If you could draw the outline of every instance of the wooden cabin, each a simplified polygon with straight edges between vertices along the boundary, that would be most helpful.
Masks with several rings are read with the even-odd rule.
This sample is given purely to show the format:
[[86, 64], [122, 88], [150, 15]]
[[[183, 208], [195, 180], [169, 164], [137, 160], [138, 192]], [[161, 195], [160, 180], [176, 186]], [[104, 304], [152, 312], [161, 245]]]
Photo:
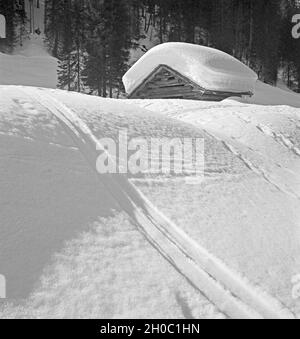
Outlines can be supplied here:
[[132, 92], [128, 94], [128, 99], [184, 99], [208, 101], [221, 101], [227, 98], [232, 97], [252, 96], [253, 92], [241, 92], [217, 91], [207, 90], [169, 66], [161, 64], [136, 88]]

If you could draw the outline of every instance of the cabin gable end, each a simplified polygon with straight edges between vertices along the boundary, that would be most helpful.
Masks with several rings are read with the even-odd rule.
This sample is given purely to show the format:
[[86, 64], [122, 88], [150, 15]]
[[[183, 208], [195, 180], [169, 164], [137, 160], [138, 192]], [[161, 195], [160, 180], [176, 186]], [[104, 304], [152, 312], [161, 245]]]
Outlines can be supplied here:
[[228, 91], [214, 91], [205, 89], [177, 71], [166, 65], [159, 65], [132, 93], [128, 95], [128, 99], [183, 99], [209, 101], [221, 101], [227, 98], [235, 96], [237, 97], [248, 96], [252, 96], [252, 92], [242, 92], [236, 93]]
[[160, 65], [130, 94], [129, 93], [129, 98], [134, 99], [140, 98], [141, 99], [147, 99], [145, 98], [153, 99], [164, 98], [183, 99], [189, 96], [195, 95], [200, 96], [204, 94], [205, 90], [195, 83], [182, 75], [178, 72], [172, 69], [166, 65]]

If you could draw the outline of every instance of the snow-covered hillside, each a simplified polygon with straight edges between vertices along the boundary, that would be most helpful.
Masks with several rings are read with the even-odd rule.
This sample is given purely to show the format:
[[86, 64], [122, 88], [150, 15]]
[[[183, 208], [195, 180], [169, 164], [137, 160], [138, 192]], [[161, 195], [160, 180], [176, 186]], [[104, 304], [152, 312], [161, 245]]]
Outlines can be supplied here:
[[[27, 317], [163, 318], [212, 318], [269, 316], [282, 317], [300, 316], [299, 302], [293, 293], [293, 278], [300, 273], [299, 201], [300, 197], [300, 95], [257, 82], [255, 97], [246, 100], [226, 100], [220, 103], [177, 100], [114, 100], [51, 89], [40, 89], [36, 87], [56, 87], [56, 60], [47, 55], [40, 40], [33, 38], [27, 48], [17, 51], [14, 56], [0, 55], [0, 273], [7, 278], [7, 300], [0, 302], [0, 318]], [[200, 137], [205, 139], [205, 180], [189, 186], [183, 178], [145, 175], [141, 177], [105, 176], [95, 172], [96, 139], [112, 137], [118, 144], [118, 131], [127, 128], [129, 137], [183, 138]], [[8, 85], [27, 85], [31, 87]]]
[[48, 88], [56, 88], [58, 83], [57, 72], [58, 63], [57, 59], [49, 55], [44, 43], [44, 7], [45, 5], [43, 0], [39, 0], [39, 8], [34, 1], [33, 9], [34, 7], [33, 13], [30, 14], [30, 0], [25, 0], [25, 9], [28, 19], [26, 30], [30, 33], [30, 24], [32, 25], [31, 30], [41, 29], [40, 30], [43, 34], [39, 35], [32, 33], [28, 38], [23, 41], [21, 46], [17, 44], [12, 55], [0, 53], [0, 85], [20, 85], [41, 87]]
[[26, 40], [21, 48], [17, 48], [13, 55], [11, 55], [0, 53], [0, 84], [3, 85], [16, 85], [14, 84], [51, 88], [56, 88], [57, 84], [57, 60], [49, 55], [45, 49], [42, 36], [32, 36], [30, 40]]
[[[2, 306], [1, 317], [27, 316], [32, 317], [162, 317], [223, 317], [207, 299], [193, 289], [151, 246], [111, 197], [106, 188], [98, 183], [96, 177], [86, 164], [73, 142], [52, 114], [35, 99], [41, 91], [33, 89], [33, 97], [29, 96], [24, 88], [1, 86], [0, 90], [1, 180], [1, 251], [1, 269], [7, 280], [9, 300], [25, 298], [25, 302]], [[199, 132], [180, 123], [172, 123], [167, 119], [120, 102], [58, 91], [48, 92], [57, 99], [62, 100], [85, 120], [96, 135], [114, 136], [120, 126], [130, 127], [130, 134], [143, 133], [160, 136], [181, 134], [192, 135]]]
[[263, 83], [259, 81], [256, 84], [253, 98], [245, 98], [241, 100], [245, 102], [258, 105], [281, 106], [284, 105], [293, 107], [300, 108], [300, 95], [288, 89], [286, 86], [282, 85], [281, 80], [279, 80], [279, 87], [274, 87]]
[[[32, 88], [30, 96], [25, 88], [1, 86], [1, 193], [2, 228], [1, 247], [1, 267], [8, 280], [8, 295], [12, 298], [26, 298], [23, 303], [2, 306], [2, 316], [117, 317], [221, 317], [211, 303], [194, 289], [150, 246], [113, 199], [105, 187], [98, 186], [95, 175], [89, 169], [74, 143], [51, 113], [37, 99], [41, 91]], [[183, 181], [165, 180], [158, 182], [139, 180], [136, 184], [151, 201], [193, 239], [207, 249], [253, 285], [259, 286], [258, 296], [263, 291], [277, 299], [295, 314], [299, 312], [296, 301], [291, 296], [291, 278], [297, 274], [300, 261], [299, 242], [299, 132], [299, 110], [286, 106], [272, 106], [266, 107], [227, 101], [220, 103], [189, 102], [173, 100], [159, 101], [116, 101], [55, 90], [43, 92], [69, 107], [87, 124], [96, 137], [107, 136], [115, 137], [120, 127], [128, 127], [131, 136], [204, 136], [206, 144], [206, 180], [201, 184], [190, 186]]]

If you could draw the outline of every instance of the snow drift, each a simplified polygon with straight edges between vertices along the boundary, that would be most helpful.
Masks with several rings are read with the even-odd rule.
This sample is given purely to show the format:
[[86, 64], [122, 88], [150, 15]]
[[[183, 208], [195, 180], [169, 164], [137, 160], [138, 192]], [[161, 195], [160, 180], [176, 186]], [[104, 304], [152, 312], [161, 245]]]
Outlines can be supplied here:
[[[1, 271], [8, 279], [8, 300], [16, 299], [17, 306], [6, 304], [0, 305], [0, 317], [99, 317], [103, 318], [120, 317], [217, 317], [222, 316], [203, 296], [195, 291], [146, 241], [135, 226], [113, 201], [105, 188], [100, 186], [93, 172], [89, 170], [72, 141], [50, 111], [34, 98], [42, 91], [60, 100], [64, 97], [68, 102], [99, 138], [103, 135], [114, 137], [120, 128], [128, 126], [130, 135], [149, 133], [154, 136], [201, 134], [194, 128], [129, 105], [120, 100], [111, 100], [60, 91], [29, 89], [12, 86], [0, 86], [0, 178], [0, 209], [1, 213], [0, 262]], [[23, 303], [19, 304], [21, 298], [27, 298]], [[26, 95], [28, 90], [33, 96]]]
[[[96, 314], [100, 317], [157, 316], [157, 309], [171, 317], [180, 317], [182, 303], [187, 311], [184, 316], [203, 314], [207, 316], [204, 305], [208, 303], [207, 299], [194, 292], [156, 252], [149, 256], [151, 250], [135, 228], [122, 214], [119, 205], [113, 204], [105, 187], [98, 189], [95, 176], [90, 172], [72, 141], [61, 128], [46, 105], [42, 105], [36, 98], [41, 91], [51, 96], [71, 109], [87, 124], [97, 139], [104, 137], [116, 138], [119, 129], [127, 128], [130, 137], [205, 137], [206, 180], [200, 185], [186, 185], [185, 181], [165, 179], [154, 183], [145, 178], [137, 183], [138, 188], [170, 219], [182, 228], [192, 239], [218, 257], [229, 267], [278, 300], [295, 314], [300, 314], [297, 302], [291, 298], [290, 278], [297, 274], [300, 260], [299, 239], [299, 156], [298, 109], [287, 107], [265, 107], [229, 101], [214, 103], [178, 100], [113, 100], [56, 90], [31, 89], [32, 96], [22, 87], [0, 86], [0, 174], [0, 199], [2, 236], [0, 240], [0, 266], [9, 283], [8, 297], [26, 297], [24, 308], [10, 306], [0, 309], [1, 316], [9, 317], [32, 316], [84, 317]], [[196, 296], [198, 301], [194, 312], [192, 302]], [[182, 296], [187, 290], [190, 295], [182, 302]], [[212, 317], [218, 316], [218, 312], [213, 311]], [[108, 296], [114, 299], [111, 305]]]
[[300, 95], [290, 90], [282, 85], [279, 80], [278, 85], [283, 88], [278, 87], [274, 87], [264, 83], [258, 80], [255, 86], [254, 96], [250, 98], [245, 97], [241, 99], [236, 100], [251, 104], [267, 106], [276, 106], [274, 105], [283, 106], [289, 106], [293, 107], [300, 108]]
[[147, 53], [124, 75], [123, 80], [127, 94], [130, 93], [140, 85], [146, 77], [150, 75], [155, 68], [162, 64], [167, 65], [190, 79], [202, 87], [209, 90], [224, 91], [241, 92], [254, 91], [256, 81], [258, 77], [254, 72], [245, 65], [233, 57], [221, 51], [207, 47], [184, 43], [166, 43], [155, 47]]

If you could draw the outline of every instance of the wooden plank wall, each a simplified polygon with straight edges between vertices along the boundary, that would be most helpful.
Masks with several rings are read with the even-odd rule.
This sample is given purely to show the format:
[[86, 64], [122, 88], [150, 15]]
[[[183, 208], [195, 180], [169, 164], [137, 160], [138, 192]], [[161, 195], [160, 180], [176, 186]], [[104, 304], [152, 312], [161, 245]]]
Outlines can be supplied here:
[[237, 96], [241, 96], [247, 93], [236, 94], [229, 92], [208, 91], [178, 73], [167, 66], [159, 66], [128, 98], [137, 99], [187, 99], [193, 100], [216, 101], [221, 101], [234, 95]]

